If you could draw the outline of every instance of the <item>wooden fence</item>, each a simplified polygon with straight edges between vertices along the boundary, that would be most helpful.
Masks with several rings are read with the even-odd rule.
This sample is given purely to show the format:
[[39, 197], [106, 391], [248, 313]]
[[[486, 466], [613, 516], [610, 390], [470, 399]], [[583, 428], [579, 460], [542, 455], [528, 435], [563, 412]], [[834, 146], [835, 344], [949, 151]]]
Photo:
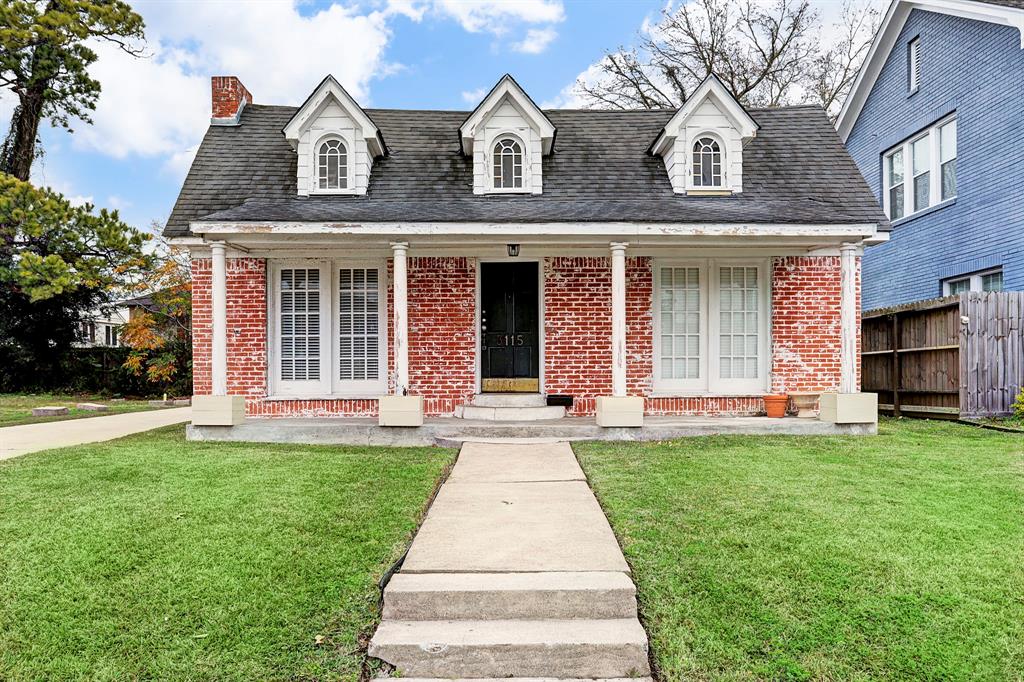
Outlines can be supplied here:
[[862, 321], [862, 391], [879, 393], [879, 411], [898, 415], [958, 418], [1003, 415], [1011, 413], [1014, 399], [1024, 386], [1024, 292], [1001, 292], [997, 293], [969, 293], [865, 312]]

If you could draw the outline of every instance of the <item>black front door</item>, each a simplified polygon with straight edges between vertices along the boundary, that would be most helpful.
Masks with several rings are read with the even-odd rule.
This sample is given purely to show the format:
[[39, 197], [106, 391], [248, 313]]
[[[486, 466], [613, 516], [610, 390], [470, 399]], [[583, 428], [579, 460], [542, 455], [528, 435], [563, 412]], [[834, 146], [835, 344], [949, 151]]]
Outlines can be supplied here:
[[535, 261], [509, 263], [481, 263], [481, 362], [482, 390], [486, 392], [539, 392], [539, 328], [538, 265]]

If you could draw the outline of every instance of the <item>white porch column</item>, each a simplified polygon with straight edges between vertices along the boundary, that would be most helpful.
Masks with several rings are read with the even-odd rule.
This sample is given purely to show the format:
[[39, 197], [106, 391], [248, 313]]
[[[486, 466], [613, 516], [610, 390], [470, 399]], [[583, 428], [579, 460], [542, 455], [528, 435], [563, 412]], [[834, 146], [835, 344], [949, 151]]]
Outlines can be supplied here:
[[613, 356], [612, 379], [612, 397], [625, 397], [627, 392], [626, 385], [626, 297], [625, 254], [627, 243], [614, 242], [610, 244], [611, 252], [612, 290], [612, 344]]
[[395, 395], [401, 396], [405, 394], [408, 388], [409, 380], [408, 353], [408, 301], [407, 278], [407, 262], [408, 242], [392, 242], [391, 246], [393, 251], [393, 298], [394, 350], [396, 381], [395, 388]]
[[840, 246], [841, 274], [841, 324], [840, 379], [839, 392], [844, 394], [857, 393], [857, 335], [856, 258], [860, 249], [856, 244], [847, 243]]
[[227, 396], [227, 360], [226, 343], [227, 339], [226, 318], [226, 242], [211, 242], [212, 266], [212, 396]]

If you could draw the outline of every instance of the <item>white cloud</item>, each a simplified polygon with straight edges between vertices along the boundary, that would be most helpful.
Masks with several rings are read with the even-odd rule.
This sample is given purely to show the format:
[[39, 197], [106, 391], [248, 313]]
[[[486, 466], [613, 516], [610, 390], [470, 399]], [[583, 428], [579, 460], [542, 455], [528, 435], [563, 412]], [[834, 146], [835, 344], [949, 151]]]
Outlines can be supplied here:
[[591, 65], [574, 79], [572, 83], [567, 85], [553, 98], [541, 103], [542, 108], [566, 109], [579, 108], [585, 108], [588, 103], [579, 89], [579, 83], [596, 83], [602, 76], [601, 61]]
[[356, 98], [367, 104], [371, 79], [396, 70], [396, 66], [385, 62], [384, 55], [390, 36], [386, 12], [362, 13], [335, 3], [311, 16], [301, 16], [294, 1], [270, 1], [248, 4], [242, 12], [234, 2], [189, 3], [185, 12], [181, 4], [149, 1], [135, 4], [147, 23], [147, 58], [135, 59], [105, 44], [97, 46], [99, 58], [90, 71], [104, 87], [91, 126], [76, 126], [75, 146], [121, 158], [132, 154], [167, 157], [164, 170], [182, 178], [210, 119], [210, 75], [238, 75], [258, 103], [295, 104], [302, 101], [326, 73], [333, 73]]
[[488, 92], [488, 88], [480, 88], [470, 91], [465, 91], [461, 92], [461, 97], [466, 103], [474, 105], [478, 104]]
[[549, 24], [563, 21], [565, 17], [564, 7], [561, 0], [434, 0], [430, 5], [434, 12], [452, 17], [468, 32], [489, 32], [499, 36], [508, 32], [510, 24], [518, 22], [530, 24]]
[[[71, 142], [77, 150], [93, 151], [117, 158], [141, 156], [161, 158], [163, 171], [178, 180], [184, 177], [210, 119], [210, 75], [238, 75], [259, 104], [294, 104], [301, 102], [326, 73], [332, 73], [359, 102], [369, 106], [371, 81], [399, 72], [404, 66], [388, 62], [385, 53], [392, 35], [390, 24], [398, 15], [420, 22], [426, 13], [458, 23], [465, 31], [490, 33], [499, 36], [529, 28], [515, 48], [532, 54], [541, 50], [557, 35], [550, 25], [565, 20], [563, 0], [394, 0], [344, 5], [338, 0], [308, 16], [298, 11], [306, 0], [268, 0], [244, 4], [222, 0], [183, 4], [154, 0], [139, 0], [133, 5], [147, 22], [146, 58], [132, 58], [108, 44], [94, 45], [99, 57], [89, 71], [103, 86], [92, 125], [76, 125]], [[0, 114], [9, 111], [13, 102], [0, 96]]]
[[106, 205], [111, 208], [122, 211], [133, 206], [132, 202], [118, 195], [114, 194], [107, 197]]
[[520, 52], [528, 54], [540, 54], [556, 39], [558, 35], [557, 31], [553, 28], [533, 28], [529, 29], [526, 36], [522, 41], [513, 44], [513, 49]]

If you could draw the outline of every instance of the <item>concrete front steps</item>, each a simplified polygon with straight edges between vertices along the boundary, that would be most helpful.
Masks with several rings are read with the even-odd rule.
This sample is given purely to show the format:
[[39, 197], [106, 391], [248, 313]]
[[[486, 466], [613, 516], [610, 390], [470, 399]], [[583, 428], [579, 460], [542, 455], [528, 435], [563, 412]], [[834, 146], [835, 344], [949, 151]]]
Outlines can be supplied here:
[[384, 591], [383, 619], [370, 644], [369, 654], [393, 664], [404, 679], [486, 680], [515, 678], [519, 680], [586, 680], [645, 679], [649, 672], [646, 635], [637, 618], [635, 588], [627, 573], [611, 571], [586, 572], [494, 573], [397, 573]]
[[510, 422], [537, 421], [559, 419], [565, 416], [565, 407], [547, 405], [545, 396], [538, 394], [479, 394], [474, 396], [470, 404], [457, 407], [455, 416], [469, 420]]

